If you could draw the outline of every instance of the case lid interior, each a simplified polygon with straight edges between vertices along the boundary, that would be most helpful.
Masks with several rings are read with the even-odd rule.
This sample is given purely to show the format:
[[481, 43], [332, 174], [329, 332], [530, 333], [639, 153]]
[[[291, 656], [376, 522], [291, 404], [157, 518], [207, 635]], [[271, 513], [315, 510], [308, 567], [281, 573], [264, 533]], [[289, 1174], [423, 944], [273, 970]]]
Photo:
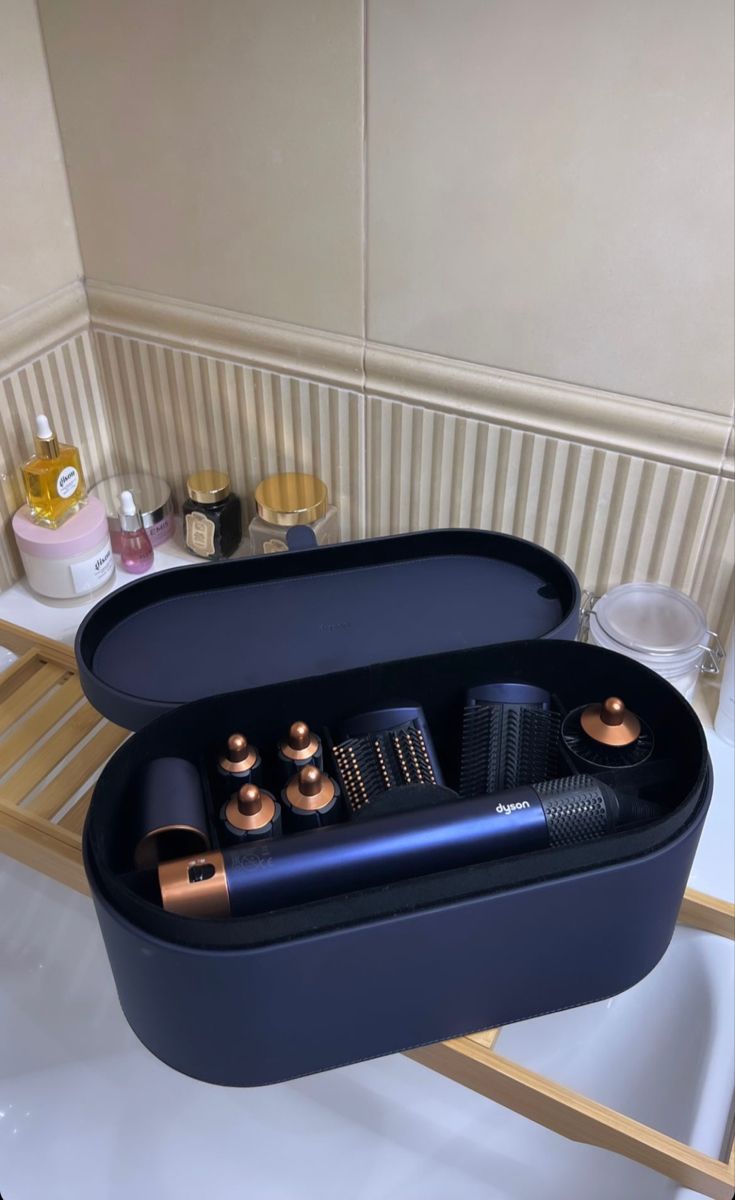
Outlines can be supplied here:
[[137, 581], [102, 600], [80, 627], [76, 647], [85, 694], [102, 714], [133, 730], [178, 704], [217, 694], [378, 663], [520, 639], [576, 636], [580, 592], [574, 575], [557, 557], [529, 542], [499, 534], [465, 530], [447, 530], [365, 541], [275, 556], [254, 557], [224, 564], [182, 568]]

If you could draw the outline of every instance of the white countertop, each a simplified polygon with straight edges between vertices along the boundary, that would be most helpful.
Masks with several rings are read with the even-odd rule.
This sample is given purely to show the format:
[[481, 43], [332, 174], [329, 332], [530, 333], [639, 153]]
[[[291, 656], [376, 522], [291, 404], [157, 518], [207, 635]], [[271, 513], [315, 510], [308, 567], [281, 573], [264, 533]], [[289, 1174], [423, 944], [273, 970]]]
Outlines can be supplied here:
[[[398, 1055], [280, 1085], [250, 1091], [220, 1088], [184, 1078], [158, 1062], [138, 1043], [120, 1012], [91, 901], [0, 855], [0, 1193], [5, 1200], [173, 1200], [207, 1193], [230, 1197], [385, 1200], [572, 1200], [594, 1194], [596, 1200], [659, 1200], [694, 1196], [654, 1173], [603, 1151], [569, 1142]], [[660, 965], [641, 984], [611, 1001], [509, 1027], [500, 1034], [497, 1050], [712, 1153], [718, 1153], [735, 1078], [732, 1019], [735, 969], [732, 942], [681, 927]], [[730, 899], [735, 898], [733, 750], [708, 733], [717, 786], [690, 879], [691, 886]], [[0, 616], [70, 643], [80, 618], [93, 603], [46, 606], [18, 584], [0, 596]], [[161, 569], [197, 560], [171, 545], [156, 553]]]

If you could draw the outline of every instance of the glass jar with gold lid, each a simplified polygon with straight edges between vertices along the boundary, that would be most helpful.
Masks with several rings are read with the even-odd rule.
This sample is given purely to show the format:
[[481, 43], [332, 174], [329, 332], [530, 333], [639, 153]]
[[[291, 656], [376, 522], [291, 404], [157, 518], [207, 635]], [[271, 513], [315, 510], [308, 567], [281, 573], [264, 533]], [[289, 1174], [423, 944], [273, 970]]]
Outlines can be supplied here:
[[183, 506], [185, 540], [188, 549], [198, 556], [212, 560], [217, 560], [231, 556], [238, 547], [242, 536], [240, 499], [231, 492], [230, 476], [225, 472], [212, 470], [201, 470], [190, 475], [186, 480], [187, 496]]
[[285, 551], [289, 548], [287, 540], [289, 530], [296, 526], [309, 527], [318, 545], [331, 544], [338, 540], [337, 508], [329, 502], [326, 484], [316, 476], [293, 472], [270, 476], [261, 482], [255, 490], [256, 515], [249, 526], [252, 553], [269, 553]]

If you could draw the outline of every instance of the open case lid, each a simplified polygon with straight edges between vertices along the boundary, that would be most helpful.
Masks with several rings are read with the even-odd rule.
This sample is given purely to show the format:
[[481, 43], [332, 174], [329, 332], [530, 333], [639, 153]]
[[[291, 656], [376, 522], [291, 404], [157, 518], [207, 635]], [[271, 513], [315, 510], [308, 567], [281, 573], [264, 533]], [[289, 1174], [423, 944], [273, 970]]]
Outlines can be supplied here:
[[104, 598], [88, 615], [78, 631], [75, 648], [84, 692], [97, 711], [122, 726], [133, 730], [182, 703], [225, 692], [422, 655], [522, 639], [576, 637], [579, 618], [579, 586], [573, 573], [559, 558], [532, 543], [510, 536], [474, 530], [443, 530], [418, 533], [170, 570], [136, 581]]

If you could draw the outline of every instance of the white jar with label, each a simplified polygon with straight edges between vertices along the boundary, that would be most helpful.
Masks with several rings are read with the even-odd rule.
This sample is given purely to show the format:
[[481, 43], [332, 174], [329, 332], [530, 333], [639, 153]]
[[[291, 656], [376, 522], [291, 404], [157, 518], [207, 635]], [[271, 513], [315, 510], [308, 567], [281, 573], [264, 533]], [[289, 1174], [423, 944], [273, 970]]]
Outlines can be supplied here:
[[112, 579], [115, 569], [105, 507], [97, 497], [89, 497], [87, 504], [56, 529], [36, 524], [31, 518], [28, 506], [24, 505], [14, 514], [12, 525], [29, 585], [39, 595], [53, 599], [73, 599], [97, 591]]

